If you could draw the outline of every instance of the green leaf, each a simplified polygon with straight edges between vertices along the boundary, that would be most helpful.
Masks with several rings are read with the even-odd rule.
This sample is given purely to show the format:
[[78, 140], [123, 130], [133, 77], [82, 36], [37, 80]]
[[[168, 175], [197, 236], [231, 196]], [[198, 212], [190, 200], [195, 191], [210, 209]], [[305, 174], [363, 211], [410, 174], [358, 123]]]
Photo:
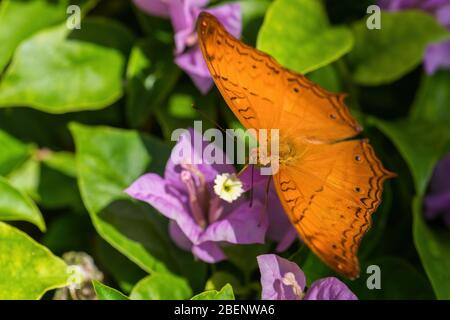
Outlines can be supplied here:
[[397, 80], [420, 64], [427, 45], [431, 42], [443, 40], [450, 37], [450, 33], [434, 19], [435, 18], [427, 13], [419, 11], [403, 11], [394, 13], [382, 12], [381, 17], [381, 29], [369, 30], [366, 25], [366, 18], [364, 18], [354, 25], [355, 42], [355, 48], [348, 56], [353, 72], [353, 77], [356, 82], [363, 85], [378, 85], [388, 83]]
[[122, 53], [125, 58], [129, 56], [135, 40], [135, 35], [124, 25], [116, 20], [103, 17], [88, 17], [82, 20], [82, 29], [75, 29], [68, 35], [68, 39], [89, 43], [93, 43], [106, 48], [110, 48]]
[[227, 284], [229, 284], [233, 287], [236, 292], [236, 288], [237, 288], [241, 289], [241, 285], [237, 277], [231, 273], [224, 271], [218, 271], [213, 273], [206, 283], [205, 288], [205, 290], [217, 290], [223, 287]]
[[25, 161], [31, 154], [31, 148], [21, 142], [0, 129], [0, 175], [6, 175], [14, 169]]
[[[82, 41], [75, 39], [68, 39], [69, 31], [65, 24], [41, 32], [21, 44], [15, 54], [13, 61], [0, 84], [0, 107], [19, 106], [27, 106], [51, 113], [62, 113], [85, 110], [101, 109], [113, 103], [122, 96], [122, 76], [125, 63], [125, 55], [118, 49], [93, 42]], [[89, 25], [83, 25], [82, 32], [89, 32]], [[111, 27], [109, 31], [115, 35], [116, 28]]]
[[31, 158], [26, 161], [19, 167], [6, 176], [11, 185], [30, 196], [34, 201], [39, 202], [40, 199], [38, 190], [40, 179], [40, 163], [36, 160]]
[[423, 205], [420, 197], [416, 197], [413, 202], [413, 230], [414, 242], [426, 272], [430, 280], [437, 298], [446, 300], [450, 300], [450, 254], [450, 234], [448, 230], [443, 228], [429, 226], [424, 219], [423, 212]]
[[8, 221], [15, 220], [27, 221], [36, 225], [43, 233], [46, 229], [44, 220], [38, 208], [28, 196], [15, 188], [4, 178], [0, 177], [0, 220], [4, 220]]
[[450, 132], [450, 109], [448, 104], [450, 100], [450, 71], [440, 71], [431, 76], [424, 76], [417, 95], [411, 110], [411, 118], [418, 121], [426, 121], [446, 127]]
[[149, 205], [130, 199], [124, 190], [141, 175], [147, 172], [161, 173], [169, 154], [169, 148], [156, 139], [131, 131], [102, 127], [88, 127], [73, 123], [70, 127], [74, 137], [77, 150], [78, 181], [84, 203], [90, 214], [94, 226], [99, 234], [116, 249], [147, 272], [172, 272], [188, 277], [195, 288], [204, 280], [206, 265], [194, 262], [191, 254], [180, 250], [174, 245], [168, 234], [168, 221]]
[[10, 173], [7, 177], [13, 186], [29, 195], [35, 201], [40, 205], [49, 209], [57, 209], [70, 207], [76, 210], [80, 209], [80, 204], [81, 200], [76, 181], [76, 174], [75, 163], [73, 154], [64, 152], [54, 152], [46, 150], [35, 150], [33, 157], [28, 160], [15, 170]]
[[185, 300], [192, 296], [192, 291], [185, 279], [169, 274], [164, 274], [154, 273], [146, 277], [137, 283], [130, 295], [130, 299], [135, 300]]
[[331, 27], [328, 22], [325, 10], [320, 1], [314, 0], [276, 0], [271, 5], [266, 14], [264, 22], [258, 35], [257, 48], [274, 56], [283, 66], [301, 73], [306, 73], [312, 71], [328, 64], [338, 59], [345, 54], [350, 51], [353, 46], [353, 37], [351, 31], [345, 27]]
[[442, 127], [428, 123], [424, 121], [404, 120], [393, 122], [387, 122], [371, 117], [367, 119], [369, 124], [373, 124], [390, 139], [397, 148], [407, 163], [412, 173], [415, 183], [416, 190], [419, 195], [424, 193], [436, 163], [448, 149], [449, 139], [448, 130]]
[[92, 284], [93, 282], [94, 289], [99, 300], [128, 300], [128, 297], [127, 297], [122, 293], [115, 289], [107, 286], [93, 279]]
[[173, 63], [173, 54], [170, 47], [162, 43], [146, 40], [142, 40], [136, 44], [132, 51], [127, 68], [127, 117], [129, 122], [132, 127], [138, 127], [143, 125], [150, 114], [158, 108], [164, 101], [175, 85], [181, 74], [180, 69]]
[[77, 175], [76, 170], [76, 166], [75, 157], [73, 153], [69, 152], [56, 152], [48, 151], [42, 160], [48, 167], [58, 171], [70, 177], [76, 178]]
[[[426, 278], [411, 265], [406, 260], [395, 257], [379, 257], [366, 261], [361, 259], [361, 270], [360, 277], [355, 280], [350, 280], [344, 279], [338, 274], [323, 263], [318, 257], [308, 250], [306, 258], [300, 259], [294, 259], [299, 265], [305, 274], [309, 287], [315, 281], [327, 277], [337, 277], [344, 281], [360, 300], [367, 299], [433, 299], [433, 293], [429, 283]], [[373, 281], [369, 278], [373, 273], [367, 273], [367, 268], [372, 265], [380, 266], [380, 271], [381, 289], [369, 289], [367, 283]]]
[[44, 0], [27, 1], [19, 0], [3, 0], [0, 6], [0, 44], [0, 73], [6, 65], [13, 54], [17, 46], [25, 39], [42, 29], [53, 25], [63, 21], [67, 16], [66, 11], [69, 1], [65, 0], [52, 1]]
[[[350, 288], [361, 300], [366, 299], [387, 299], [391, 300], [396, 299], [434, 299], [432, 289], [427, 279], [410, 264], [406, 260], [395, 257], [380, 257], [363, 264], [360, 278], [354, 281], [344, 280]], [[371, 276], [373, 272], [366, 272], [368, 266], [373, 265], [380, 267], [380, 279], [381, 289], [369, 289], [367, 284], [372, 282]]]
[[69, 275], [66, 264], [59, 258], [55, 256], [46, 248], [36, 242], [26, 234], [4, 223], [0, 222], [0, 268], [2, 275], [0, 278], [0, 299], [38, 299], [48, 290], [63, 287], [67, 285]]
[[232, 286], [230, 284], [226, 284], [220, 291], [215, 290], [211, 290], [203, 292], [191, 298], [191, 300], [235, 300], [235, 299]]
[[97, 254], [97, 261], [102, 270], [111, 275], [120, 288], [124, 293], [129, 294], [137, 282], [138, 282], [148, 274], [140, 268], [126, 257], [120, 253], [104, 240], [98, 236], [95, 239], [95, 251]]

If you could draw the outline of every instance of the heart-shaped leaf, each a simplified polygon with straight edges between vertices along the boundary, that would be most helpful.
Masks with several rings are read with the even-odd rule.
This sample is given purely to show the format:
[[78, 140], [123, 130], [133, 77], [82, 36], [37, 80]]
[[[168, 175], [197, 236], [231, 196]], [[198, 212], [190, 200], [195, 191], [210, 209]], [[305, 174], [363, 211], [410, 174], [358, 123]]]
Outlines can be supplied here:
[[28, 300], [41, 298], [44, 293], [49, 290], [66, 286], [70, 275], [66, 264], [59, 258], [53, 255], [48, 249], [34, 241], [33, 239], [23, 232], [4, 223], [0, 222], [0, 268], [1, 272], [0, 283], [0, 299], [24, 299]]
[[192, 295], [192, 291], [185, 279], [169, 274], [152, 273], [154, 274], [146, 277], [137, 283], [130, 295], [130, 299], [137, 300], [182, 300], [189, 299]]
[[[122, 96], [122, 79], [126, 58], [121, 47], [114, 47], [116, 45], [129, 42], [130, 34], [113, 23], [102, 20], [91, 23], [87, 20], [83, 22], [83, 28], [78, 32], [70, 33], [65, 24], [45, 30], [23, 42], [16, 51], [13, 61], [0, 84], [0, 107], [17, 106], [27, 106], [51, 113], [62, 113], [85, 110], [101, 109], [111, 104]], [[122, 41], [108, 41], [112, 37], [126, 38]], [[110, 36], [105, 41], [105, 34]], [[102, 41], [97, 40], [102, 37]]]
[[325, 10], [320, 1], [312, 0], [275, 0], [267, 11], [264, 22], [258, 35], [257, 48], [272, 55], [284, 66], [301, 73], [306, 73], [312, 71], [328, 64], [338, 59], [343, 55], [350, 51], [353, 46], [353, 36], [350, 30], [345, 27], [331, 27], [328, 22]]
[[6, 175], [25, 161], [31, 154], [31, 148], [8, 134], [0, 129], [0, 175]]
[[0, 177], [0, 220], [9, 221], [27, 221], [33, 223], [42, 231], [46, 229], [44, 220], [38, 208], [32, 200], [25, 194], [14, 187], [4, 178]]
[[450, 133], [450, 110], [449, 106], [450, 96], [450, 71], [441, 71], [431, 76], [424, 76], [413, 105], [411, 108], [411, 118], [417, 121], [426, 121], [432, 123], [438, 124], [446, 128]]
[[230, 284], [226, 284], [220, 291], [215, 290], [211, 290], [200, 293], [191, 298], [191, 300], [235, 300], [233, 289]]
[[420, 64], [427, 45], [432, 42], [443, 40], [450, 37], [450, 33], [442, 26], [429, 14], [419, 11], [413, 11], [391, 12], [383, 12], [381, 15], [381, 29], [368, 29], [365, 18], [356, 23], [353, 28], [355, 36], [355, 45], [354, 50], [348, 56], [351, 67], [353, 70], [353, 77], [356, 82], [365, 85], [378, 85], [388, 83], [397, 80]]
[[99, 300], [128, 300], [128, 298], [124, 294], [117, 290], [113, 288], [107, 286], [95, 280], [92, 281], [94, 288], [94, 289]]
[[[8, 62], [17, 46], [25, 39], [42, 29], [61, 22], [67, 17], [66, 11], [69, 1], [67, 0], [50, 1], [44, 0], [27, 1], [17, 0], [3, 0], [0, 5], [0, 44], [0, 73]], [[40, 17], [45, 17], [44, 19]]]

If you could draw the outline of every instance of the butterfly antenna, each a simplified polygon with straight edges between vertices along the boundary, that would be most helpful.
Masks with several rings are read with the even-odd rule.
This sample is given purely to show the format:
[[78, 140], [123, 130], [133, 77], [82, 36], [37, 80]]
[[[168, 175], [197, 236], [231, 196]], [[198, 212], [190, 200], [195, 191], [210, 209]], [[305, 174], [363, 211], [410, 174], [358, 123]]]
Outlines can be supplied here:
[[254, 165], [251, 165], [251, 180], [250, 197], [250, 202], [249, 207], [251, 208], [253, 204], [253, 198], [254, 194], [253, 190], [254, 176]]
[[[239, 136], [235, 135], [229, 131], [226, 130], [221, 126], [207, 114], [202, 110], [201, 110], [194, 104], [192, 104], [192, 108], [195, 110], [206, 119], [211, 123], [213, 124], [227, 136], [234, 141], [234, 139], [237, 137], [239, 140]], [[227, 142], [226, 145], [228, 145]]]
[[235, 138], [221, 126], [213, 119], [207, 114], [202, 110], [198, 108], [195, 104], [192, 104], [192, 108], [195, 110], [206, 119], [211, 123], [213, 124], [220, 130], [225, 134], [232, 138]]
[[270, 184], [272, 177], [269, 177], [267, 180], [265, 198], [264, 210], [261, 210], [260, 215], [258, 226], [261, 226], [263, 222], [265, 217], [265, 216], [263, 215], [268, 214], [268, 202], [269, 194]]
[[272, 178], [272, 176], [270, 176], [267, 180], [267, 182], [265, 192], [265, 207], [267, 210], [268, 206], [268, 201], [269, 195], [270, 185]]

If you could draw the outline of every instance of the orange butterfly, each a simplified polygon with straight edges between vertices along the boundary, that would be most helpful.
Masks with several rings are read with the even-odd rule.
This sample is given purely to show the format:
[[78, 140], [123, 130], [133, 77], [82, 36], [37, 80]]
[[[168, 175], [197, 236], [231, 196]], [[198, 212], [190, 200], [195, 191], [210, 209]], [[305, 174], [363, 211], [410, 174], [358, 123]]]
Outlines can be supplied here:
[[279, 129], [279, 170], [273, 177], [275, 188], [286, 213], [305, 243], [326, 263], [340, 273], [350, 278], [356, 278], [360, 271], [357, 252], [361, 239], [371, 224], [371, 215], [380, 204], [383, 180], [396, 175], [384, 169], [367, 140], [345, 140], [359, 134], [362, 130], [343, 102], [346, 95], [329, 93], [303, 76], [283, 67], [270, 56], [244, 44], [230, 35], [213, 15], [203, 12], [199, 17], [197, 29], [201, 50], [215, 83], [231, 110], [246, 128], [261, 129]]

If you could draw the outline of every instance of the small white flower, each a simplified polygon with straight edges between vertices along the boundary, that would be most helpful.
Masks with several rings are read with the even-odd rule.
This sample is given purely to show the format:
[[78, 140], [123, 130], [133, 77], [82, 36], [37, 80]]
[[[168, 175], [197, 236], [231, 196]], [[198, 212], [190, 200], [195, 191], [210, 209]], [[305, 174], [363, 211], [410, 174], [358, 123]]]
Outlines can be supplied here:
[[86, 273], [82, 268], [81, 266], [77, 265], [71, 265], [67, 267], [67, 273], [69, 274], [68, 281], [68, 285], [69, 289], [73, 290], [82, 288], [81, 287], [81, 285], [86, 278]]
[[214, 188], [215, 193], [222, 199], [230, 203], [234, 201], [239, 198], [244, 191], [242, 182], [238, 179], [236, 175], [234, 174], [223, 173], [216, 176], [214, 183], [215, 183]]

